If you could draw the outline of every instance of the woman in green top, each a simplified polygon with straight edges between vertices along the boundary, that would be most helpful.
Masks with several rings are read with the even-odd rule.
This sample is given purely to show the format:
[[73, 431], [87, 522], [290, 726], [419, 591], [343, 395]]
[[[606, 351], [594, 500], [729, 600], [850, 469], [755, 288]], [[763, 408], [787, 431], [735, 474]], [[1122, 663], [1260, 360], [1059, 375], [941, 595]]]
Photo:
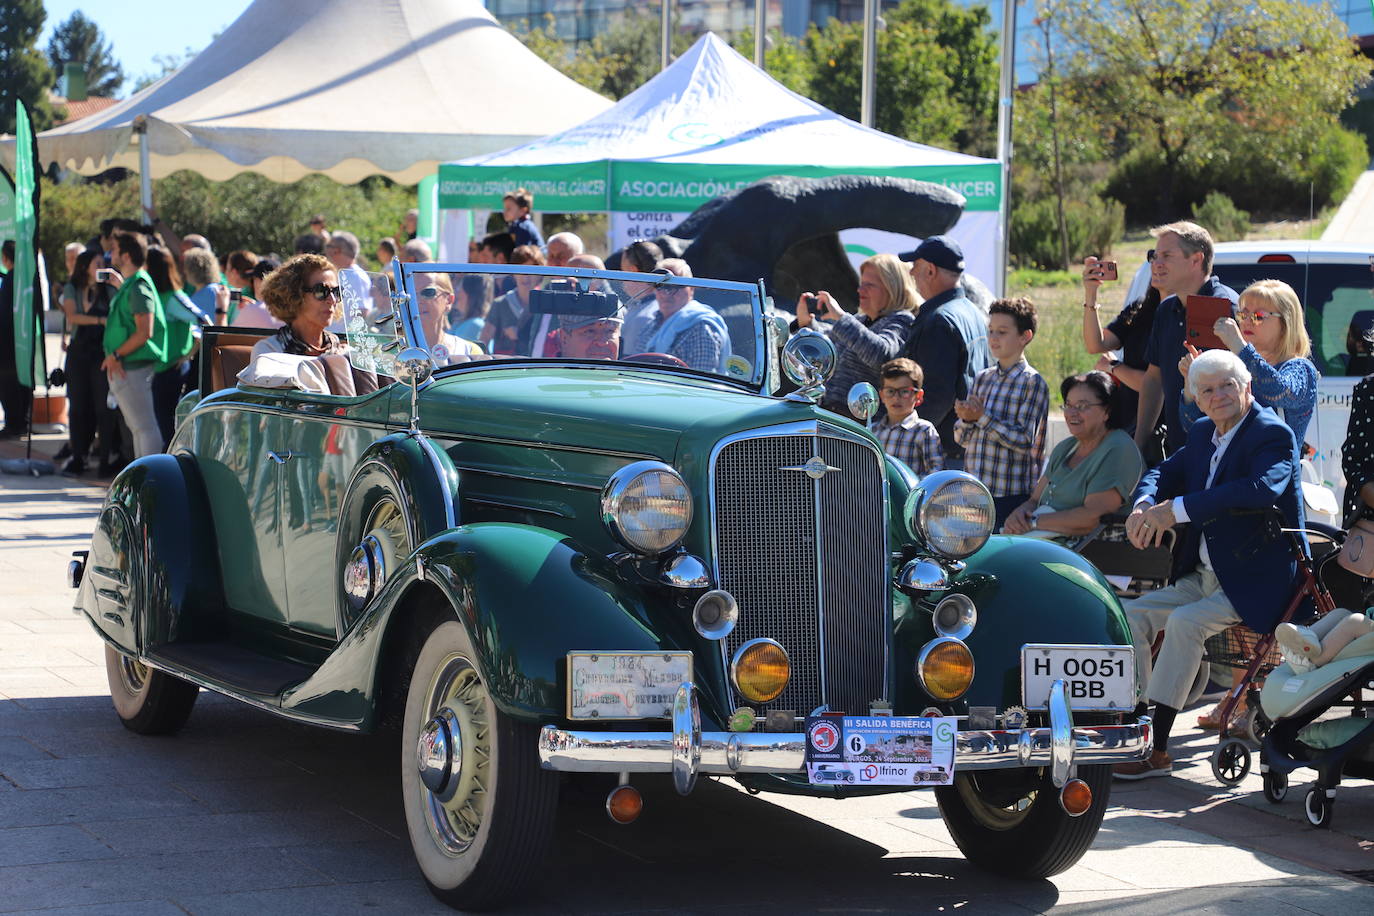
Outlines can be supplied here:
[[110, 388], [133, 438], [136, 457], [162, 452], [164, 442], [157, 424], [152, 393], [152, 378], [166, 357], [166, 328], [159, 295], [146, 269], [147, 247], [142, 235], [121, 231], [115, 233], [111, 259], [116, 273], [107, 276], [107, 283], [119, 287], [112, 301], [103, 339], [105, 358], [100, 367], [108, 374]]
[[1011, 513], [1003, 530], [1011, 535], [1038, 532], [1050, 537], [1088, 534], [1096, 528], [1102, 516], [1117, 511], [1131, 495], [1143, 470], [1143, 460], [1131, 436], [1115, 426], [1111, 410], [1113, 383], [1110, 376], [1099, 370], [1066, 378], [1061, 385], [1065, 421], [1071, 435], [1053, 449], [1044, 473], [1037, 482], [1029, 499]]
[[212, 323], [182, 290], [183, 283], [175, 262], [168, 249], [152, 245], [149, 249], [146, 268], [158, 293], [167, 329], [167, 344], [165, 357], [152, 381], [155, 411], [161, 436], [165, 442], [170, 441], [175, 431], [175, 408], [182, 395], [194, 386], [193, 358], [198, 347], [201, 325]]

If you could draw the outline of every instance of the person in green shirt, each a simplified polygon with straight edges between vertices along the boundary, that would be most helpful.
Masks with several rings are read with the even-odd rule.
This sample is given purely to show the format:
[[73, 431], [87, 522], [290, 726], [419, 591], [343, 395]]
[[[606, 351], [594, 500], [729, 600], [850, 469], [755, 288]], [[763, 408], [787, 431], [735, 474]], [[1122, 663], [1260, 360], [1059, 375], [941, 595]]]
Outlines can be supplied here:
[[1117, 427], [1111, 410], [1113, 383], [1110, 376], [1098, 370], [1066, 378], [1061, 385], [1065, 421], [1071, 435], [1055, 447], [1029, 499], [1012, 511], [1003, 529], [1007, 534], [1036, 534], [1047, 538], [1088, 534], [1096, 528], [1101, 517], [1118, 510], [1133, 491], [1144, 469], [1143, 461], [1132, 437]]
[[152, 381], [155, 412], [162, 438], [169, 442], [174, 434], [176, 405], [184, 393], [194, 386], [193, 358], [199, 343], [201, 326], [212, 323], [183, 291], [182, 279], [170, 251], [159, 246], [149, 248], [146, 268], [159, 295], [167, 330], [166, 354]]
[[167, 330], [160, 299], [151, 277], [145, 269], [148, 247], [142, 235], [118, 230], [114, 235], [112, 263], [116, 273], [106, 275], [105, 281], [118, 288], [111, 303], [103, 340], [105, 358], [100, 366], [108, 375], [110, 388], [133, 438], [136, 457], [162, 452], [164, 442], [157, 423], [152, 392], [152, 378], [167, 356]]

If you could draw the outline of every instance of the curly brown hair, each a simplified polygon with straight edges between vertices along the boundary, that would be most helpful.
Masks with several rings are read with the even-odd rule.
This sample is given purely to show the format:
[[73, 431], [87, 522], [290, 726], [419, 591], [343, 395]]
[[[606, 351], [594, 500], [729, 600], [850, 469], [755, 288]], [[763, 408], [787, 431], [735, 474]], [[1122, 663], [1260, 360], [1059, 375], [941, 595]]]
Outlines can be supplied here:
[[[317, 271], [337, 272], [332, 264], [323, 256], [316, 254], [303, 254], [292, 257], [265, 278], [261, 290], [262, 298], [272, 316], [288, 324], [292, 323], [298, 315], [302, 303], [307, 293], [307, 280]], [[333, 319], [337, 320], [342, 314], [340, 301], [335, 300]]]

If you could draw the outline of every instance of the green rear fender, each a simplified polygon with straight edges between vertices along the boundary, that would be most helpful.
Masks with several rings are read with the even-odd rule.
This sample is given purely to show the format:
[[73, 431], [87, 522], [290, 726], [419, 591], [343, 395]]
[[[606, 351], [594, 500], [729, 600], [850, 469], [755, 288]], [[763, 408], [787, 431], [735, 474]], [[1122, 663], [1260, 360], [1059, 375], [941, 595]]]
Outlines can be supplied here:
[[[999, 709], [1021, 704], [1020, 654], [1023, 644], [1035, 643], [1131, 645], [1130, 629], [1117, 597], [1097, 569], [1079, 555], [1051, 541], [994, 535], [983, 549], [969, 558], [967, 569], [957, 577], [951, 591], [965, 594], [975, 602], [979, 616], [976, 628], [966, 641], [976, 658], [973, 687], [954, 705], [959, 713], [966, 712], [969, 705], [994, 706]], [[934, 601], [914, 604], [897, 622], [896, 662], [899, 710], [919, 710], [931, 704], [914, 677], [915, 663], [921, 648], [935, 636], [930, 613]]]
[[580, 649], [660, 650], [666, 647], [646, 623], [645, 609], [639, 596], [618, 581], [606, 558], [586, 553], [562, 534], [531, 526], [502, 523], [479, 523], [451, 529], [425, 542], [388, 583], [314, 677], [286, 695], [283, 706], [334, 720], [355, 720], [365, 729], [372, 728], [378, 699], [394, 692], [396, 686], [382, 681], [407, 674], [387, 662], [404, 657], [407, 645], [424, 635], [417, 632], [416, 611], [439, 600], [467, 627], [479, 657], [475, 660], [500, 710], [514, 718], [536, 722], [565, 715], [565, 653]]
[[113, 480], [93, 533], [87, 567], [76, 605], [107, 639], [132, 655], [151, 645], [203, 636], [223, 606], [214, 530], [203, 523], [211, 514], [196, 462], [187, 455], [156, 454], [133, 461]]

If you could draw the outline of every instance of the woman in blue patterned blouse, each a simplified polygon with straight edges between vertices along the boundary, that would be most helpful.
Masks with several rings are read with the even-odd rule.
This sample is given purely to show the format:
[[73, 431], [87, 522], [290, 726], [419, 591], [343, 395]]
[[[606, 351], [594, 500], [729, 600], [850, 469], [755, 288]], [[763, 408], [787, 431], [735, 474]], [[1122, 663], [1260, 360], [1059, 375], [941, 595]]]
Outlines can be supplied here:
[[[1229, 349], [1240, 357], [1252, 375], [1251, 387], [1255, 400], [1279, 413], [1293, 432], [1300, 456], [1306, 431], [1314, 413], [1320, 374], [1310, 358], [1311, 343], [1305, 327], [1302, 307], [1294, 290], [1286, 283], [1276, 280], [1261, 280], [1250, 285], [1240, 296], [1236, 320], [1221, 317], [1214, 325], [1215, 333]], [[1183, 414], [1187, 425], [1202, 415], [1196, 406], [1185, 400]], [[1189, 345], [1189, 354], [1180, 361], [1180, 370], [1185, 373], [1197, 351]]]

